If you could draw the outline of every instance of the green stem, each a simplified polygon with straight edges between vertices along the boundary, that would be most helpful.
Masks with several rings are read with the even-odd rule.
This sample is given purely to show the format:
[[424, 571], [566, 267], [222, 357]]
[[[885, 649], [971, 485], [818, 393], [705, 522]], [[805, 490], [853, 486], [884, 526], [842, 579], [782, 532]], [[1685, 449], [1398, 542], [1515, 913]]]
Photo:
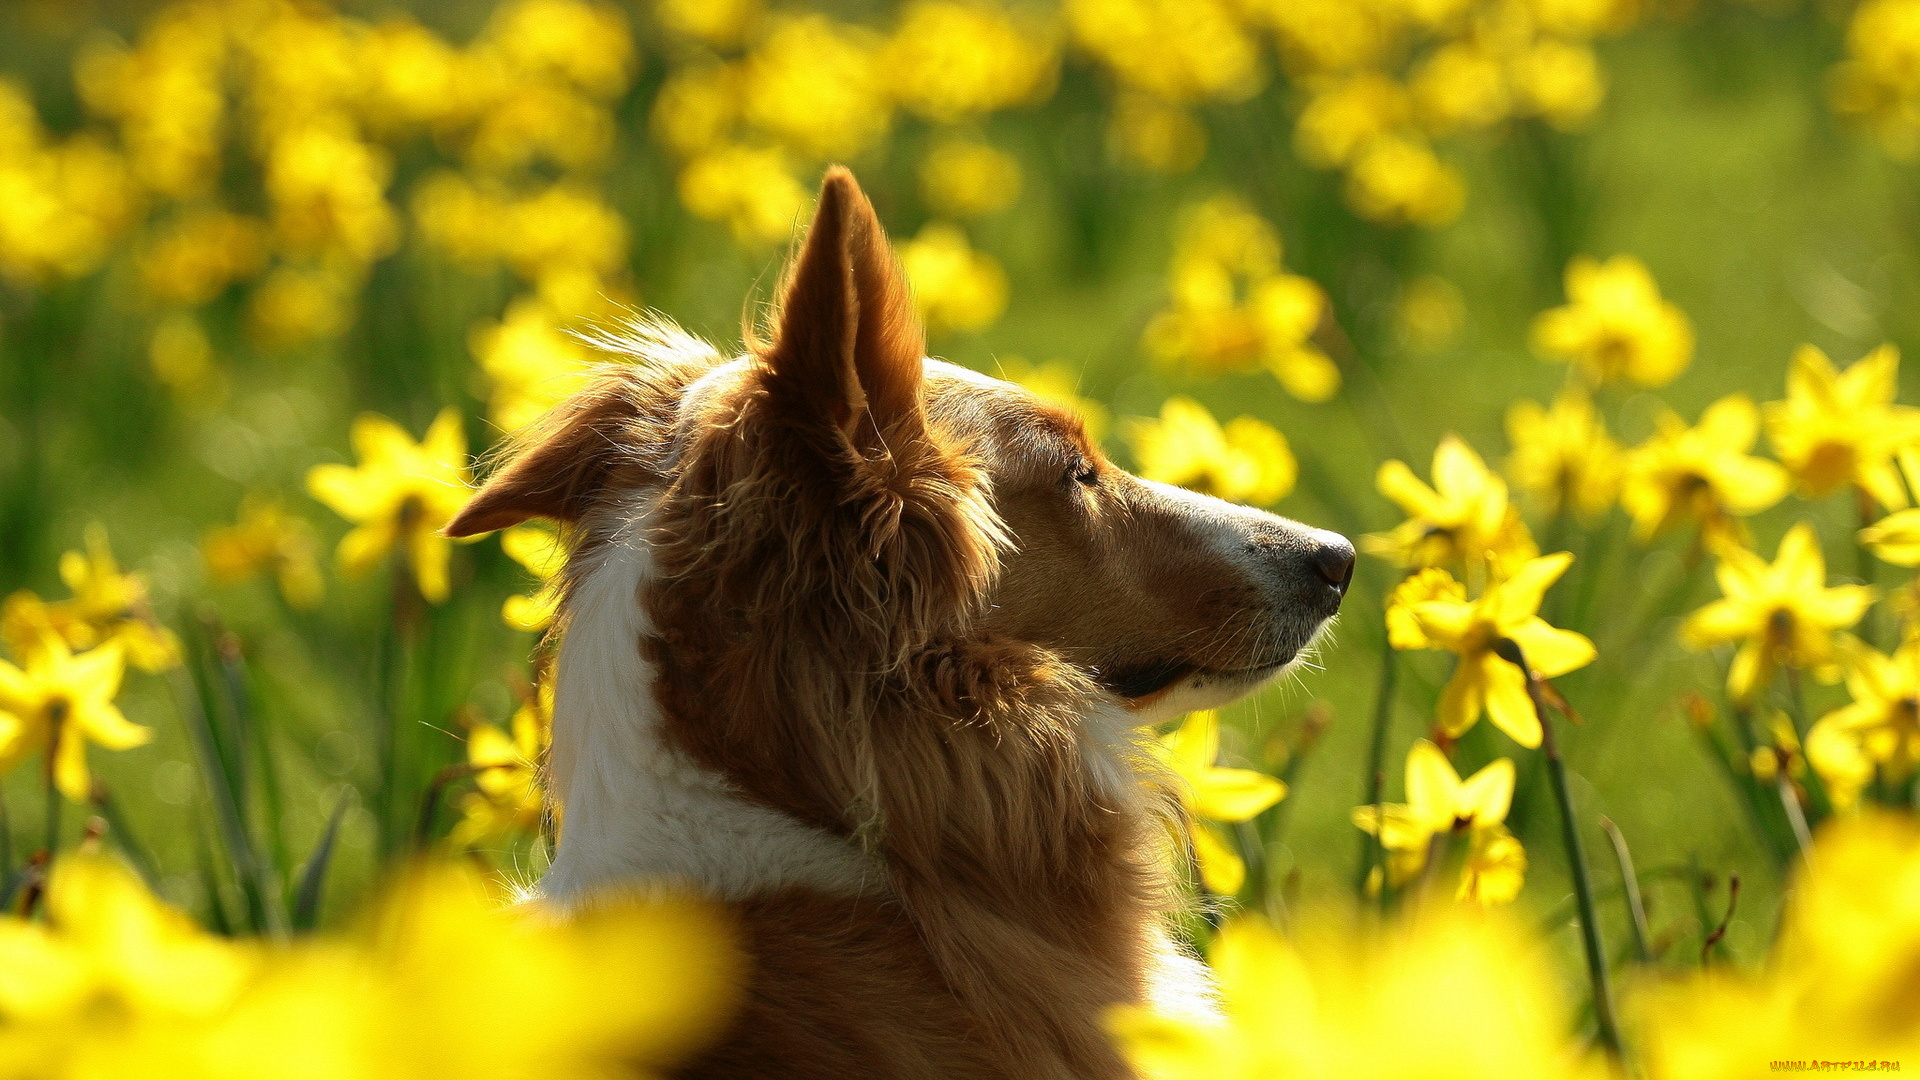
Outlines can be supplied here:
[[1557, 744], [1553, 724], [1537, 678], [1533, 676], [1518, 645], [1503, 637], [1494, 646], [1495, 653], [1526, 672], [1529, 697], [1541, 727], [1541, 749], [1561, 818], [1563, 839], [1574, 884], [1584, 948], [1593, 990], [1593, 1002], [1600, 1043], [1617, 1058], [1623, 1048], [1612, 1008], [1606, 953], [1597, 916], [1590, 873], [1575, 815], [1564, 763]]
[[[1397, 673], [1397, 651], [1390, 646], [1383, 653], [1379, 682], [1377, 688], [1368, 763], [1366, 804], [1375, 806], [1377, 818], [1384, 813], [1380, 809], [1384, 790], [1386, 749], [1391, 719]], [[1377, 834], [1364, 834], [1356, 890], [1364, 902], [1368, 880], [1376, 867], [1381, 865], [1383, 851]]]
[[[1877, 587], [1877, 562], [1868, 547], [1860, 538], [1860, 531], [1872, 525], [1875, 514], [1875, 504], [1871, 496], [1863, 489], [1855, 487], [1855, 494], [1860, 528], [1854, 534], [1857, 575], [1863, 584], [1871, 588]], [[1881, 648], [1879, 606], [1868, 607], [1863, 617], [1859, 635], [1871, 646]]]
[[1642, 963], [1651, 962], [1653, 958], [1649, 942], [1650, 934], [1642, 896], [1629, 849], [1623, 833], [1609, 817], [1603, 816], [1599, 823], [1610, 840], [1620, 870], [1623, 890], [1630, 918], [1630, 926], [1637, 954]]
[[62, 796], [57, 786], [55, 764], [60, 738], [66, 734], [57, 720], [47, 744], [45, 778], [45, 792], [46, 802], [44, 847], [47, 857], [42, 871], [50, 876], [59, 846], [61, 830]]

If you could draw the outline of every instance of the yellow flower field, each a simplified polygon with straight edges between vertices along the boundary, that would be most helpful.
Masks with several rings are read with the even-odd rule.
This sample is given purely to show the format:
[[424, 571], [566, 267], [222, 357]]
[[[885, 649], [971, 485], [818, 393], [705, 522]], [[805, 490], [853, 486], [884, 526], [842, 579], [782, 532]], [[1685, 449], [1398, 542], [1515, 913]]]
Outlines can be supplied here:
[[[1250, 700], [1141, 733], [1179, 804], [1180, 935], [1221, 984], [1220, 1018], [1116, 1007], [1107, 1027], [1143, 1077], [1748, 1077], [1837, 1063], [1845, 1072], [1920, 1069], [1920, 219], [1920, 0], [930, 0], [846, 5], [774, 0], [21, 0], [0, 6], [0, 1078], [667, 1076], [727, 1023], [745, 963], [720, 910], [676, 893], [619, 899], [563, 924], [512, 902], [537, 881], [567, 823], [546, 792], [562, 536], [535, 524], [459, 544], [440, 534], [493, 462], [605, 359], [594, 344], [655, 309], [731, 351], [764, 311], [827, 164], [852, 167], [892, 234], [934, 353], [1080, 411], [1090, 436], [1133, 472], [1340, 531], [1363, 553], [1342, 618], [1305, 664]], [[608, 964], [647, 974], [625, 995], [598, 992]]]

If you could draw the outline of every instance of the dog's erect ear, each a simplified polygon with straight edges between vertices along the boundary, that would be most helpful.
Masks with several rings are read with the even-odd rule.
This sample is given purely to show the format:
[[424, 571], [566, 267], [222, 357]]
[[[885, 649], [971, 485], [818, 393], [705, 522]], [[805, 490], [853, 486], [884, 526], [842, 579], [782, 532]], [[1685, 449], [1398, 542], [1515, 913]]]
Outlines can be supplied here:
[[608, 374], [552, 412], [521, 440], [523, 448], [505, 465], [493, 472], [472, 500], [441, 530], [446, 536], [460, 538], [504, 529], [538, 516], [566, 524], [580, 520], [595, 493], [604, 488], [610, 471], [623, 459], [621, 432], [637, 418], [641, 406], [620, 377]]
[[775, 396], [836, 428], [863, 454], [884, 451], [891, 436], [910, 433], [924, 423], [920, 400], [924, 337], [905, 282], [872, 206], [849, 171], [836, 165], [826, 173], [813, 223], [790, 270], [779, 313], [776, 338], [761, 356], [769, 373], [768, 386]]

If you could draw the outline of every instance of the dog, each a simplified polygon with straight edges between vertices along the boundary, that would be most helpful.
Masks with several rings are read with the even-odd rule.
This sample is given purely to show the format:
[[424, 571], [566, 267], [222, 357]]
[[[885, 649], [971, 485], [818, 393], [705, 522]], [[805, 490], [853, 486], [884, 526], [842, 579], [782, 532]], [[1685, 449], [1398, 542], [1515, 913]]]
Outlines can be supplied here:
[[1176, 903], [1168, 822], [1178, 803], [1140, 745], [1144, 725], [1242, 697], [1293, 665], [1337, 611], [1353, 572], [1354, 548], [1339, 535], [1130, 475], [1107, 460], [1073, 415], [1013, 385], [925, 356], [922, 329], [878, 217], [848, 171], [827, 173], [812, 222], [790, 263], [767, 334], [749, 329], [744, 357], [728, 358], [662, 320], [644, 321], [604, 345], [626, 357], [546, 418], [445, 529], [458, 538], [547, 517], [567, 530], [549, 786], [565, 827], [540, 895], [560, 908], [604, 887], [674, 881], [725, 903], [752, 969], [733, 1027], [683, 1075], [697, 1077], [1102, 1079], [1132, 1076], [1101, 1028], [1102, 1013], [1119, 1003], [1208, 993], [1196, 962], [1173, 947], [1163, 921]]

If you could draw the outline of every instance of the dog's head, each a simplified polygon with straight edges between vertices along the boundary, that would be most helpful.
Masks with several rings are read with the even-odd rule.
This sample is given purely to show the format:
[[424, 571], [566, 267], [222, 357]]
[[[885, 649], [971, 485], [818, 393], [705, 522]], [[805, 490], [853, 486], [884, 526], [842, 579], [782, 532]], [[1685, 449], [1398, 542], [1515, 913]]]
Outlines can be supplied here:
[[873, 211], [849, 173], [828, 174], [813, 223], [790, 269], [772, 335], [732, 362], [657, 325], [633, 348], [651, 362], [611, 370], [590, 390], [560, 408], [446, 529], [454, 537], [481, 533], [541, 515], [575, 526], [577, 561], [649, 506], [666, 581], [684, 581], [698, 600], [690, 615], [735, 628], [717, 636], [812, 643], [826, 655], [887, 667], [936, 642], [989, 639], [1034, 645], [1078, 668], [1146, 721], [1240, 697], [1295, 661], [1337, 610], [1353, 571], [1353, 547], [1335, 534], [1130, 475], [1110, 462], [1072, 414], [1011, 384], [924, 357], [923, 338], [904, 284]]

